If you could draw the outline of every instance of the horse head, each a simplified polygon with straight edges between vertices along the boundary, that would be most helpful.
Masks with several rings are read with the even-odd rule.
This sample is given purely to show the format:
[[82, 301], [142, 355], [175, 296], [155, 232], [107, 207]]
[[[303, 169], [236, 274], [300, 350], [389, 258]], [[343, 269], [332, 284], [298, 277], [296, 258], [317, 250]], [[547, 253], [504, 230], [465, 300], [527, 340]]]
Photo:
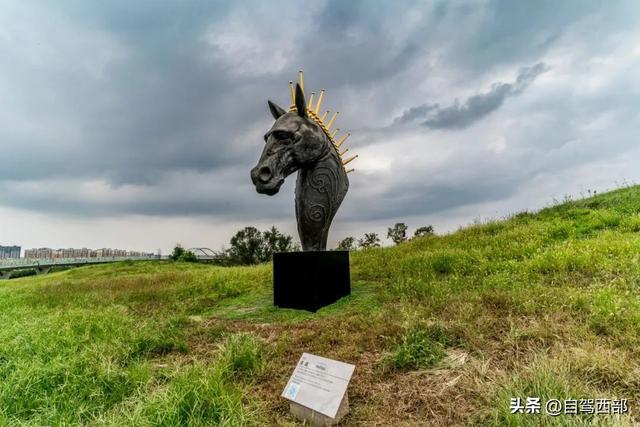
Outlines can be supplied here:
[[307, 116], [307, 108], [302, 88], [297, 84], [296, 88], [295, 103], [296, 111], [287, 112], [273, 102], [268, 101], [269, 108], [275, 120], [270, 130], [264, 136], [265, 146], [257, 164], [251, 171], [251, 179], [258, 193], [270, 195], [276, 194], [286, 177], [300, 169], [312, 165], [328, 153], [330, 149], [329, 140], [321, 128]]

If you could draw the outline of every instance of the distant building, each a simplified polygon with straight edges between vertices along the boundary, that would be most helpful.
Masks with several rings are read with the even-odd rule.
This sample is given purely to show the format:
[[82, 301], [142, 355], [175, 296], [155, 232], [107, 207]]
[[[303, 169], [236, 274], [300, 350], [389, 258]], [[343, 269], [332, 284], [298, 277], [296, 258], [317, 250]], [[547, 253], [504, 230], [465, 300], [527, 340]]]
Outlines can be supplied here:
[[[137, 251], [128, 251], [120, 249], [104, 248], [94, 250], [86, 248], [62, 248], [58, 249], [46, 248], [35, 248], [31, 249], [26, 249], [24, 257], [31, 259], [65, 258], [85, 258], [108, 257], [153, 257], [154, 254]], [[20, 253], [20, 247], [16, 247], [18, 252], [18, 258]]]
[[37, 250], [35, 249], [26, 249], [25, 252], [25, 258], [31, 259], [36, 258], [37, 258]]
[[102, 248], [97, 250], [96, 251], [96, 257], [100, 258], [103, 257], [107, 257], [112, 256], [112, 250], [107, 248]]
[[49, 248], [41, 248], [37, 249], [37, 257], [35, 258], [41, 258], [39, 259], [46, 258], [53, 258], [53, 249]]
[[8, 259], [6, 258], [16, 259], [20, 258], [21, 252], [21, 248], [22, 247], [18, 246], [13, 245], [15, 246], [0, 246], [0, 259]]
[[33, 259], [52, 258], [54, 257], [54, 250], [50, 248], [35, 248], [31, 249], [25, 249], [25, 258]]

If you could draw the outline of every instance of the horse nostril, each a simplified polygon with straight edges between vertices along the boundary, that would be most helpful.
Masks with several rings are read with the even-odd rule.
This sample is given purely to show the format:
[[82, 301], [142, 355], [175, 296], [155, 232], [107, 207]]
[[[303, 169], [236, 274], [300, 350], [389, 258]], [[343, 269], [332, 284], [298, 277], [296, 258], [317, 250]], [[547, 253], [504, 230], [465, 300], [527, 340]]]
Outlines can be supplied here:
[[260, 168], [258, 177], [260, 181], [264, 182], [262, 183], [268, 183], [272, 176], [272, 172], [271, 169], [267, 166], [263, 166], [265, 167]]

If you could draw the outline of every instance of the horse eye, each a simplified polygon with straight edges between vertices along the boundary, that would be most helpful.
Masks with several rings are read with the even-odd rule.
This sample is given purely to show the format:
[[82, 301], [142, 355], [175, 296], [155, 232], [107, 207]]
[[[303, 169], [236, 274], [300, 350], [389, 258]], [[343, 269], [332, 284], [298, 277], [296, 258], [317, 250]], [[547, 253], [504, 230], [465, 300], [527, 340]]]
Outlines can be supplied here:
[[292, 136], [290, 132], [284, 131], [275, 131], [273, 134], [276, 139], [281, 140], [286, 140], [291, 139]]

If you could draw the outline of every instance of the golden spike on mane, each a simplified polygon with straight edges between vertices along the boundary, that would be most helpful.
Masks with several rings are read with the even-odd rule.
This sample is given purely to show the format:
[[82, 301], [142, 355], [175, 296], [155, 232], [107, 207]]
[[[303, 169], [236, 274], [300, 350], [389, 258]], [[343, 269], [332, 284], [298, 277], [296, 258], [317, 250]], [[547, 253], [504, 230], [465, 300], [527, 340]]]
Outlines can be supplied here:
[[336, 147], [340, 147], [344, 142], [350, 135], [350, 133], [348, 133], [342, 137], [336, 144]]
[[352, 168], [352, 169], [347, 170], [346, 172], [347, 174], [355, 171], [356, 170]]
[[[321, 118], [319, 114], [324, 98], [325, 89], [321, 89], [314, 106], [315, 91], [311, 93], [306, 106], [307, 118], [319, 126], [336, 149], [337, 154], [340, 158], [350, 149], [337, 150], [346, 140], [350, 136], [350, 132], [340, 137], [340, 140], [336, 142], [335, 138], [340, 129], [330, 130], [340, 112], [335, 112], [327, 123], [326, 121], [330, 111], [325, 111]], [[291, 100], [289, 111], [297, 111], [295, 95], [296, 90], [292, 81], [290, 80], [289, 85]], [[298, 84], [304, 94], [304, 77], [303, 70], [299, 70], [298, 80]], [[359, 156], [356, 155], [342, 162], [344, 166]], [[353, 168], [347, 171], [347, 173], [352, 172]]]
[[315, 93], [316, 92], [311, 92], [311, 94], [307, 105], [307, 109], [310, 111], [314, 110], [313, 109], [312, 107], [313, 105], [313, 101]]
[[299, 84], [303, 92], [304, 92], [304, 81], [303, 70], [299, 70]]
[[321, 105], [323, 98], [325, 90], [323, 89], [321, 89], [317, 103], [314, 113], [316, 115], [318, 115], [320, 110]]
[[327, 130], [329, 130], [330, 129], [332, 125], [339, 113], [340, 112], [335, 112], [334, 114], [326, 126]]
[[343, 160], [343, 165], [345, 165], [352, 161], [353, 160], [359, 156], [357, 155], [355, 155], [353, 156], [348, 159], [344, 161]]
[[295, 105], [295, 95], [293, 83], [291, 80], [289, 83], [291, 101], [291, 105]]

